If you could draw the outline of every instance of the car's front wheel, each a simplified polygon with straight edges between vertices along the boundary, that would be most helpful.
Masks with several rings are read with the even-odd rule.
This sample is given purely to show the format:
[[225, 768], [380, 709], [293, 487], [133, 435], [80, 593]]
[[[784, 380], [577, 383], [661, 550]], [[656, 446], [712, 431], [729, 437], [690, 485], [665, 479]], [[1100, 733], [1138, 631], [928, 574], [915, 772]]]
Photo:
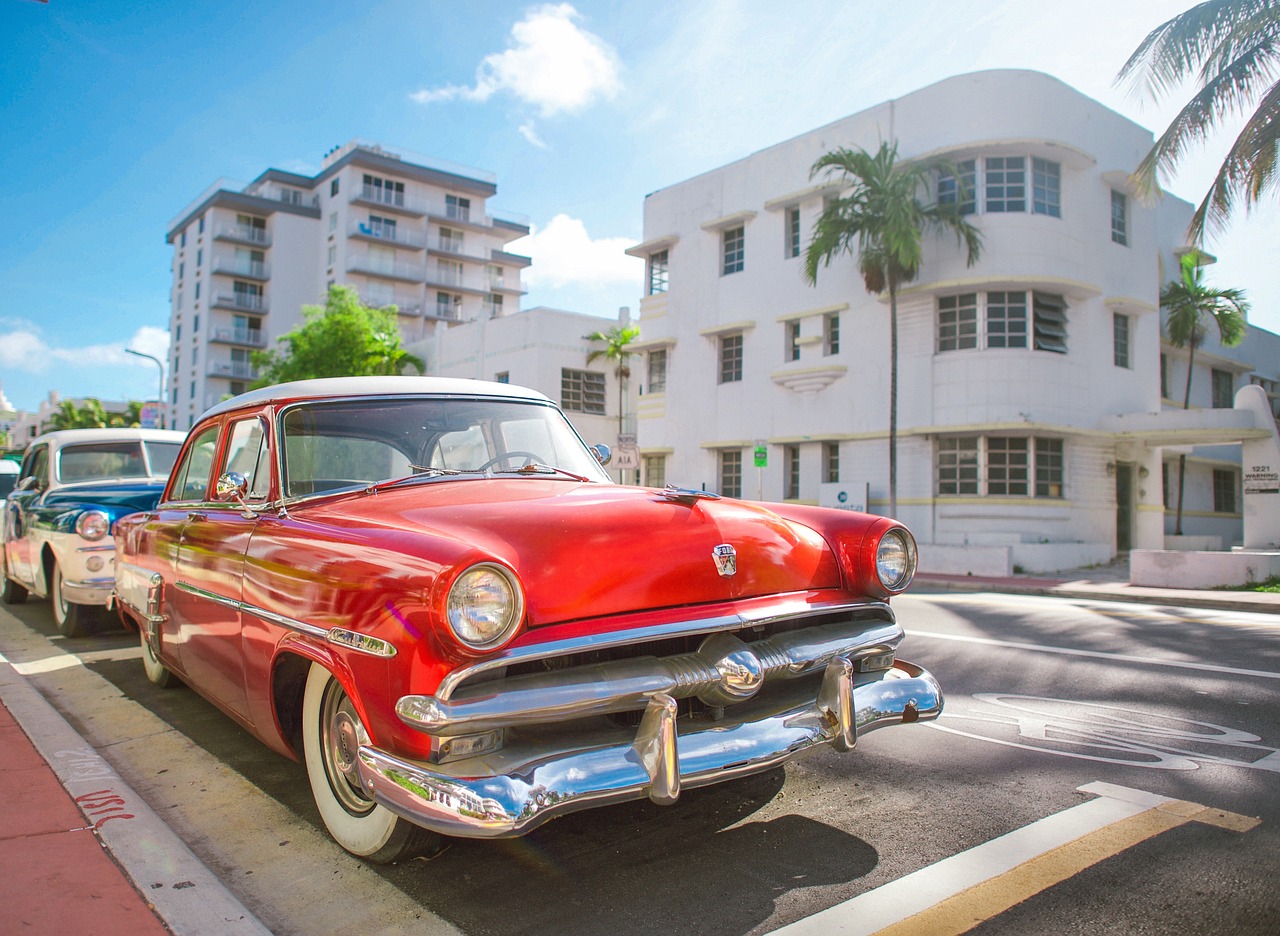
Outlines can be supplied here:
[[351, 700], [341, 685], [324, 667], [313, 663], [308, 674], [303, 699], [303, 736], [304, 758], [314, 798], [328, 831], [345, 850], [376, 863], [390, 863], [441, 850], [442, 836], [406, 821], [373, 800], [363, 791], [358, 774], [358, 747], [370, 739]]
[[94, 608], [69, 602], [64, 595], [64, 581], [61, 567], [55, 562], [53, 566], [50, 584], [50, 596], [54, 619], [60, 633], [67, 638], [75, 638], [87, 635], [91, 625]]
[[[28, 595], [27, 589], [13, 581], [9, 578], [7, 566], [7, 557], [0, 559], [0, 578], [2, 582], [0, 586], [0, 598], [5, 604], [14, 605], [23, 603]], [[0, 551], [4, 547], [0, 546]]]

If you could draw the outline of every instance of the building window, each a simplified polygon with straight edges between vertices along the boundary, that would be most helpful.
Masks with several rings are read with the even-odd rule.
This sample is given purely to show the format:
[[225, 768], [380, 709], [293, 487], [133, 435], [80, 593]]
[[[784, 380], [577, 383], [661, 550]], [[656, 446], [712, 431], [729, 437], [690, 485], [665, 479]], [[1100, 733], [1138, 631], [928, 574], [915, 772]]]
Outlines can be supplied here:
[[330, 244], [327, 249], [327, 267], [331, 268], [335, 265], [336, 259], [336, 245]]
[[495, 373], [495, 382], [505, 384], [510, 384], [510, 376], [509, 371]]
[[960, 214], [964, 215], [976, 213], [976, 160], [970, 159], [955, 164], [955, 173], [940, 173], [938, 180], [938, 204], [957, 205]]
[[1033, 156], [1032, 165], [1033, 213], [1056, 217], [1061, 217], [1060, 186], [1060, 164]]
[[203, 234], [205, 225], [205, 221], [203, 216], [198, 219], [198, 234]]
[[720, 495], [727, 497], [741, 498], [742, 494], [742, 450], [724, 450], [719, 453], [720, 469]]
[[1171, 501], [1170, 466], [1169, 462], [1162, 462], [1162, 477], [1163, 505], [1166, 509], [1171, 507]]
[[785, 220], [785, 242], [784, 257], [789, 258], [799, 257], [801, 250], [801, 239], [800, 210], [798, 206], [786, 209]]
[[783, 465], [785, 482], [784, 495], [784, 500], [794, 500], [800, 497], [800, 447], [796, 445], [783, 445]]
[[977, 293], [967, 293], [962, 295], [940, 297], [938, 301], [938, 351], [942, 352], [977, 348]]
[[823, 470], [823, 482], [828, 483], [838, 483], [840, 479], [840, 466], [839, 443], [829, 442], [822, 445]]
[[1232, 408], [1234, 404], [1234, 377], [1230, 372], [1217, 369], [1213, 369], [1211, 373], [1212, 389], [1212, 408]]
[[440, 318], [455, 320], [460, 318], [462, 301], [462, 296], [445, 292], [436, 292], [436, 315]]
[[178, 276], [179, 282], [181, 282], [184, 276], [185, 263], [181, 262], [179, 263]]
[[330, 193], [331, 197], [339, 195], [339, 178], [336, 177], [331, 180]]
[[505, 287], [505, 269], [501, 265], [495, 264], [489, 264], [484, 267], [488, 287], [492, 290], [501, 289]]
[[742, 271], [744, 266], [745, 227], [740, 226], [723, 231], [722, 237], [722, 276]]
[[202, 264], [202, 254], [203, 256], [202, 248], [197, 250], [197, 257], [196, 261], [198, 271]]
[[176, 310], [181, 310], [183, 307], [183, 293], [180, 289], [176, 295], [176, 302], [175, 306]]
[[1064, 448], [1062, 440], [1036, 437], [994, 437], [941, 437], [937, 444], [937, 487], [939, 495], [964, 496], [1027, 497], [1063, 498], [1064, 488]]
[[186, 230], [184, 229], [181, 234], [180, 239], [180, 247], [185, 248], [186, 244]]
[[838, 354], [840, 349], [840, 338], [839, 329], [840, 323], [839, 314], [831, 313], [824, 316], [823, 328], [824, 332], [824, 356], [832, 356]]
[[441, 227], [439, 234], [439, 247], [442, 251], [450, 253], [459, 254], [463, 253], [464, 243], [464, 236], [462, 231], [452, 229], [445, 227]]
[[1035, 438], [1035, 496], [1040, 497], [1048, 497], [1061, 498], [1064, 486], [1064, 468], [1063, 443], [1061, 439]]
[[329, 230], [331, 233], [337, 230], [338, 222], [338, 216], [337, 212], [331, 212], [329, 215]]
[[1127, 246], [1127, 196], [1122, 192], [1112, 189], [1111, 194], [1111, 238], [1114, 243]]
[[440, 284], [448, 286], [462, 286], [462, 266], [461, 262], [437, 258], [437, 279]]
[[1169, 380], [1168, 357], [1163, 352], [1160, 356], [1160, 389], [1161, 397], [1165, 399], [1170, 398], [1169, 389]]
[[669, 253], [666, 249], [650, 255], [648, 261], [648, 295], [654, 295], [664, 293], [668, 290], [669, 276]]
[[667, 375], [667, 349], [656, 349], [648, 352], [648, 368], [647, 385], [649, 393], [658, 393], [665, 392]]
[[800, 359], [800, 346], [799, 342], [801, 330], [801, 325], [799, 320], [785, 322], [786, 334], [785, 360], [790, 361], [796, 361]]
[[987, 294], [986, 313], [986, 344], [988, 348], [1027, 348], [1027, 309], [1025, 292], [991, 292]]
[[484, 313], [491, 318], [501, 317], [503, 313], [503, 303], [504, 297], [500, 294], [489, 294], [484, 297], [482, 304]]
[[985, 159], [985, 210], [989, 213], [1007, 213], [1026, 212], [1026, 162], [1024, 157], [989, 157]]
[[201, 284], [199, 281], [196, 281], [194, 287], [194, 298], [197, 303], [200, 298], [200, 294]]
[[404, 206], [404, 183], [377, 177], [370, 174], [363, 174], [362, 198], [385, 204]]
[[564, 410], [599, 415], [605, 415], [605, 373], [564, 368], [561, 373], [561, 406]]
[[1067, 322], [1065, 301], [1061, 295], [1032, 292], [1034, 343], [1034, 349], [1063, 354], [1067, 353]]
[[719, 384], [742, 381], [743, 373], [743, 336], [740, 332], [736, 334], [721, 336], [719, 344]]
[[647, 455], [642, 458], [643, 464], [644, 485], [651, 488], [662, 488], [666, 486], [665, 467], [666, 457], [662, 455]]
[[1118, 313], [1113, 313], [1113, 332], [1114, 364], [1119, 367], [1126, 368], [1131, 368], [1130, 341], [1130, 320], [1128, 316]]
[[470, 221], [470, 199], [453, 195], [445, 195], [446, 211], [446, 216], [451, 219], [458, 220], [466, 222]]
[[1029, 447], [1027, 438], [996, 438], [987, 439], [987, 495], [992, 496], [1025, 496], [1029, 490]]
[[1238, 510], [1237, 505], [1236, 486], [1236, 472], [1228, 469], [1214, 469], [1213, 474], [1214, 513], [1236, 514]]
[[940, 495], [976, 495], [978, 491], [978, 438], [941, 438], [938, 442], [938, 491]]

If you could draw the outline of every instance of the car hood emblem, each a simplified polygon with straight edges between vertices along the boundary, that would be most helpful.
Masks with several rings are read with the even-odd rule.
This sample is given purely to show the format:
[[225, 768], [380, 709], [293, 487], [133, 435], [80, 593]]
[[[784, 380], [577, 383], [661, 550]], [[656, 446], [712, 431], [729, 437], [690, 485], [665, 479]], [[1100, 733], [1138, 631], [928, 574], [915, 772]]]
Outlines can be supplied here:
[[713, 548], [713, 556], [719, 576], [730, 577], [735, 575], [737, 570], [737, 559], [735, 547], [728, 544], [721, 544]]

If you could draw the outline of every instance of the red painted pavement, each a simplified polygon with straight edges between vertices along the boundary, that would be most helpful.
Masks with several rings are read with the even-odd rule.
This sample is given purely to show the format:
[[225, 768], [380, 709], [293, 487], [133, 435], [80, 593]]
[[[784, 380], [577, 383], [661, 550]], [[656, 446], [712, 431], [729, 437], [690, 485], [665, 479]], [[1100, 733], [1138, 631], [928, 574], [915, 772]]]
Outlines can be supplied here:
[[64, 787], [7, 710], [0, 703], [0, 756], [4, 762], [0, 775], [0, 934], [76, 934], [80, 936], [164, 936], [169, 932], [98, 839]]

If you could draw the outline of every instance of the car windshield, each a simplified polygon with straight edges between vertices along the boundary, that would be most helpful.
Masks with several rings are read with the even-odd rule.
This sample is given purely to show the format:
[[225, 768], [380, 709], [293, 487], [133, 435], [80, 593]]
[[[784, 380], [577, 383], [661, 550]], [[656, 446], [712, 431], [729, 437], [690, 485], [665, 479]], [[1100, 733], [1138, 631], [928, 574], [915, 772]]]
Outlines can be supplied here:
[[63, 483], [113, 478], [165, 478], [171, 470], [180, 448], [180, 443], [144, 442], [135, 439], [131, 440], [80, 443], [63, 446], [58, 455], [58, 480]]
[[[555, 407], [541, 403], [498, 399], [378, 398], [303, 404], [291, 407], [282, 415], [285, 496], [296, 497], [336, 489], [422, 475], [432, 477], [455, 477], [461, 474], [513, 472], [532, 466], [543, 466], [604, 483], [610, 479], [562, 414]], [[542, 478], [553, 475], [530, 472]]]

